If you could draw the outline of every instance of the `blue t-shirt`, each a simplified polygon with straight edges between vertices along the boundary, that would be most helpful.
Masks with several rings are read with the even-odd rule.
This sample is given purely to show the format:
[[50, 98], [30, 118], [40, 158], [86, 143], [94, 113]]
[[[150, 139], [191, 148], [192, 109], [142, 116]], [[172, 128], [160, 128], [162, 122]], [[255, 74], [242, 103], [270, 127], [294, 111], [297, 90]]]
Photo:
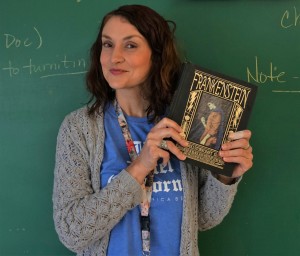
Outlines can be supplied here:
[[[150, 216], [151, 220], [150, 224], [151, 234], [151, 254], [158, 256], [172, 256], [179, 255], [180, 247], [180, 239], [182, 216], [182, 206], [183, 198], [181, 177], [179, 161], [173, 156], [165, 168], [159, 164], [155, 169], [152, 198], [150, 209]], [[111, 104], [104, 115], [105, 139], [105, 143], [104, 158], [101, 167], [101, 188], [105, 187], [111, 180], [130, 164], [130, 158], [126, 147], [124, 138], [118, 122], [114, 108]], [[107, 254], [111, 256], [127, 255], [136, 256], [142, 255], [142, 246], [140, 220], [140, 207], [138, 206], [127, 212], [120, 222], [115, 226], [111, 232]], [[138, 154], [140, 153], [144, 140], [154, 124], [149, 124], [147, 118], [141, 118], [125, 116]]]

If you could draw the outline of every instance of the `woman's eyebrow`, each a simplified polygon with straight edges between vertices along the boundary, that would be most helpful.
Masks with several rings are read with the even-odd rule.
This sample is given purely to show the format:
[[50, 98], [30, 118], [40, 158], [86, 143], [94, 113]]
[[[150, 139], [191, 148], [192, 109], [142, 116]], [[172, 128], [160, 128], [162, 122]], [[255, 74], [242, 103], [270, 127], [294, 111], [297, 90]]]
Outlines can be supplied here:
[[[130, 35], [125, 37], [124, 36], [123, 40], [128, 40], [136, 37], [142, 39], [143, 39], [143, 37], [139, 35]], [[102, 34], [102, 38], [111, 39], [109, 40], [113, 39], [109, 36], [105, 34]]]

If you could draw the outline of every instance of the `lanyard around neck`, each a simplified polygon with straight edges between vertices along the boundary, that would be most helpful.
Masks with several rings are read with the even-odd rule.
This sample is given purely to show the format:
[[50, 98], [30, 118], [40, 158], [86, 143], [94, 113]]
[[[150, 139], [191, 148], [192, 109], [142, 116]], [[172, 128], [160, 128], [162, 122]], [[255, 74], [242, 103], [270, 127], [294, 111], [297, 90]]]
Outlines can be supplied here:
[[[142, 201], [140, 205], [141, 211], [141, 221], [142, 243], [143, 255], [150, 255], [150, 219], [149, 212], [151, 200], [154, 171], [152, 170], [147, 176], [143, 185], [142, 186], [143, 192]], [[126, 145], [130, 158], [132, 162], [137, 158], [137, 154], [127, 122], [123, 112], [116, 99], [114, 105], [118, 120], [121, 130], [125, 140]]]

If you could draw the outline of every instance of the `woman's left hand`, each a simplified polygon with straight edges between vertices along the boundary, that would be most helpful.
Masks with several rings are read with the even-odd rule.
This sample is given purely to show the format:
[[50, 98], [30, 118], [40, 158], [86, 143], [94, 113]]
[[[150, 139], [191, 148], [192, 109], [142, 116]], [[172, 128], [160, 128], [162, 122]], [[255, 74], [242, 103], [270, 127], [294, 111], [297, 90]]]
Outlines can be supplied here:
[[233, 173], [232, 178], [236, 178], [241, 176], [251, 168], [253, 164], [253, 159], [252, 148], [249, 143], [251, 136], [251, 131], [247, 130], [242, 130], [244, 131], [239, 131], [234, 133], [230, 133], [228, 137], [229, 141], [223, 144], [219, 153], [222, 158], [225, 162], [238, 163], [234, 169]]

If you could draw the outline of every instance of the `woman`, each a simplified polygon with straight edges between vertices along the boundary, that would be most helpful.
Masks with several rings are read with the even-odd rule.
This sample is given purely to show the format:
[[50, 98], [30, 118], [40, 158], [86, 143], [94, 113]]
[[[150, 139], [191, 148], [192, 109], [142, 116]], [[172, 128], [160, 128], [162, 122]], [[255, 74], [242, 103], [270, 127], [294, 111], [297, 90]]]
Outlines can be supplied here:
[[242, 131], [231, 134], [231, 141], [223, 145], [220, 154], [226, 162], [237, 162], [232, 178], [225, 177], [182, 163], [185, 157], [169, 138], [184, 146], [188, 145], [187, 141], [180, 136], [181, 127], [173, 121], [163, 116], [174, 91], [174, 82], [181, 63], [175, 48], [173, 31], [169, 27], [168, 22], [150, 8], [138, 5], [127, 5], [111, 12], [103, 18], [98, 36], [91, 50], [91, 65], [87, 78], [87, 86], [92, 95], [91, 104], [72, 113], [65, 118], [58, 134], [53, 198], [55, 226], [61, 241], [70, 249], [81, 255], [150, 255], [150, 249], [152, 255], [199, 255], [197, 236], [199, 230], [206, 230], [219, 224], [230, 209], [238, 184], [236, 179], [245, 173], [252, 165], [252, 150], [249, 145], [250, 131]]

